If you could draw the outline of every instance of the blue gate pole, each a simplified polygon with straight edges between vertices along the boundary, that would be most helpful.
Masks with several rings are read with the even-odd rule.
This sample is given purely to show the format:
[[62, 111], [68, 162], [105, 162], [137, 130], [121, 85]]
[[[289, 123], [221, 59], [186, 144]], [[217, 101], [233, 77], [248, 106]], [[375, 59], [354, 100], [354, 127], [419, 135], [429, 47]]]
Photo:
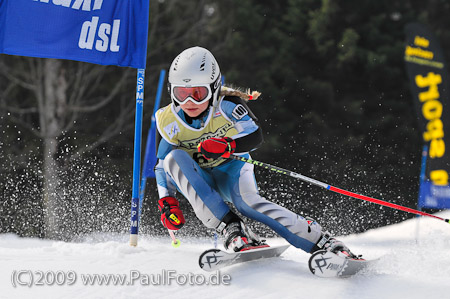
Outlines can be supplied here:
[[[428, 155], [428, 146], [424, 144], [422, 152], [421, 166], [420, 179], [419, 192], [418, 199], [417, 208], [420, 212], [422, 210], [422, 206], [421, 206], [423, 190], [422, 189], [424, 188], [423, 184], [425, 183], [426, 177], [425, 172], [426, 174], [426, 163]], [[415, 240], [418, 245], [419, 241], [419, 219], [416, 220], [416, 225]], [[420, 217], [418, 214], [415, 218]]]
[[[417, 207], [420, 212], [422, 207], [420, 203], [422, 202], [421, 200], [423, 184], [424, 184], [426, 177], [425, 172], [426, 174], [426, 163], [428, 155], [428, 146], [426, 145], [423, 146], [421, 164], [420, 181], [419, 190], [418, 203]], [[419, 215], [416, 216], [419, 217]]]
[[131, 212], [130, 244], [132, 246], [137, 246], [138, 233], [139, 229], [139, 194], [140, 172], [141, 156], [142, 122], [143, 109], [144, 93], [144, 89], [145, 69], [138, 69], [137, 74], [136, 97], [135, 131], [134, 142], [133, 178], [132, 189]]
[[[160, 106], [161, 97], [165, 78], [166, 71], [163, 68], [160, 73], [157, 92], [151, 121], [151, 124], [148, 135], [143, 168], [140, 188], [139, 197], [139, 220], [142, 213], [142, 204], [144, 199], [146, 183], [149, 171], [148, 167], [150, 167], [149, 162], [150, 158], [149, 155], [153, 155], [156, 156], [156, 145], [150, 141], [154, 140], [154, 136], [150, 136], [151, 132], [155, 132], [156, 122], [155, 115]], [[151, 165], [152, 168], [156, 165]], [[154, 177], [154, 170], [152, 173]], [[152, 146], [154, 148], [148, 148]]]

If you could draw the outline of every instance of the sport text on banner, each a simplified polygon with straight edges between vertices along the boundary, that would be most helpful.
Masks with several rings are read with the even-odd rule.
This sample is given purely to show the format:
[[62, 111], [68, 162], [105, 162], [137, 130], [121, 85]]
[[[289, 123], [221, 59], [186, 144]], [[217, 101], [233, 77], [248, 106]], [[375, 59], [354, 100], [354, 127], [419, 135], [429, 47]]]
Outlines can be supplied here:
[[449, 79], [444, 60], [444, 56], [438, 41], [424, 25], [413, 23], [406, 26], [406, 43], [404, 57], [410, 82], [411, 91], [418, 118], [424, 144], [429, 144], [429, 153], [427, 161], [426, 177], [432, 181], [434, 185], [449, 185], [450, 161], [450, 154], [445, 149], [449, 147], [450, 141], [450, 108], [448, 82]]

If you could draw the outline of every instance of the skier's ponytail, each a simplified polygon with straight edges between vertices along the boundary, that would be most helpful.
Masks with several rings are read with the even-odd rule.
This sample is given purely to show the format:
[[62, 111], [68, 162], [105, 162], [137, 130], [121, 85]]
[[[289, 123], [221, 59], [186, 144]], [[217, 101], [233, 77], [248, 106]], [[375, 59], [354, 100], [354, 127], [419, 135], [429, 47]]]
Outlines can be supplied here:
[[255, 100], [261, 95], [261, 93], [257, 91], [250, 91], [250, 89], [249, 89], [245, 92], [241, 91], [241, 90], [229, 87], [223, 86], [222, 86], [220, 94], [222, 96], [236, 96], [246, 101]]

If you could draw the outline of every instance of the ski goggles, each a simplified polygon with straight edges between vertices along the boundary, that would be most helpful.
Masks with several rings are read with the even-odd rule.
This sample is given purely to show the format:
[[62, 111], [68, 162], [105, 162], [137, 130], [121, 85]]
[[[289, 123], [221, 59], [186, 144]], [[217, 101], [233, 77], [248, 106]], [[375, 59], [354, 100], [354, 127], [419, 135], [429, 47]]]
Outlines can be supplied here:
[[197, 104], [202, 104], [208, 101], [211, 97], [212, 92], [209, 85], [193, 86], [189, 87], [183, 86], [172, 85], [171, 90], [171, 96], [177, 103], [181, 105], [186, 103], [190, 100]]

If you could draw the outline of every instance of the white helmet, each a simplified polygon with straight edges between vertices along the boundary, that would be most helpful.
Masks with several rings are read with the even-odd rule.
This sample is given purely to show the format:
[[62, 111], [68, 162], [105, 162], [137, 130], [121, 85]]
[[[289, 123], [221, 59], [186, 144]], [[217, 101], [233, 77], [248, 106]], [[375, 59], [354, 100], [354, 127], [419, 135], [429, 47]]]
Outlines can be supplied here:
[[209, 101], [210, 105], [216, 106], [218, 102], [221, 84], [221, 75], [219, 65], [211, 52], [204, 48], [200, 47], [193, 47], [185, 50], [178, 55], [174, 60], [171, 65], [168, 76], [168, 86], [172, 101], [176, 105], [183, 104], [190, 100], [200, 104]]

